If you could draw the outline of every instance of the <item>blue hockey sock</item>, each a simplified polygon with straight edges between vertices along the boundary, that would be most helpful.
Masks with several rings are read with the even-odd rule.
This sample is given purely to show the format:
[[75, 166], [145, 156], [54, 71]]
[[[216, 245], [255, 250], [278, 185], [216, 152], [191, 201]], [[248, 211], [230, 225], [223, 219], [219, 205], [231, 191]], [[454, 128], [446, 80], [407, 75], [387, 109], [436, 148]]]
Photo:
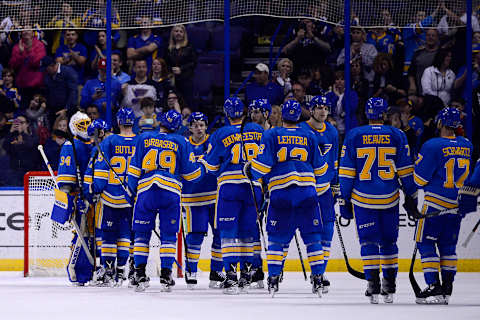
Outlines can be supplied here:
[[457, 264], [456, 245], [442, 245], [444, 244], [438, 246], [440, 254], [440, 266], [442, 278], [442, 282], [453, 282], [457, 271]]
[[379, 248], [378, 244], [370, 242], [361, 243], [361, 254], [363, 262], [363, 267], [366, 279], [367, 281], [374, 279], [378, 272], [380, 268], [380, 255]]
[[417, 243], [417, 247], [420, 253], [421, 257], [422, 266], [425, 280], [428, 285], [435, 283], [439, 281], [439, 274], [440, 260], [435, 249], [435, 244], [431, 241], [424, 241], [420, 243]]
[[187, 254], [187, 265], [186, 270], [190, 272], [197, 272], [198, 263], [200, 255], [201, 247], [204, 237], [204, 233], [196, 233], [192, 232], [187, 234], [186, 239], [188, 251]]
[[134, 257], [135, 267], [137, 267], [142, 264], [147, 264], [148, 257], [149, 253], [149, 246], [151, 234], [151, 230], [150, 232], [135, 232], [134, 247]]
[[306, 246], [308, 259], [311, 269], [312, 275], [317, 275], [322, 274], [325, 269], [323, 265], [324, 265], [324, 253], [322, 247], [320, 234], [316, 233], [310, 233], [306, 234], [302, 234], [302, 238]]
[[217, 271], [221, 272], [223, 268], [223, 264], [221, 246], [220, 239], [214, 236], [213, 241], [211, 249], [211, 257], [210, 270], [213, 271]]
[[221, 242], [222, 252], [223, 263], [226, 271], [229, 270], [231, 265], [235, 265], [236, 266], [240, 261], [241, 250], [241, 246], [237, 239], [231, 238], [222, 238]]
[[398, 247], [396, 243], [384, 243], [380, 245], [380, 257], [382, 269], [383, 276], [385, 279], [392, 278], [396, 278], [398, 270]]
[[285, 245], [282, 243], [269, 241], [268, 245], [267, 258], [268, 268], [268, 272], [269, 276], [279, 276], [283, 268], [284, 254], [284, 249]]
[[126, 238], [121, 238], [117, 239], [117, 266], [122, 266], [126, 265], [127, 262], [129, 257], [130, 245], [130, 239]]

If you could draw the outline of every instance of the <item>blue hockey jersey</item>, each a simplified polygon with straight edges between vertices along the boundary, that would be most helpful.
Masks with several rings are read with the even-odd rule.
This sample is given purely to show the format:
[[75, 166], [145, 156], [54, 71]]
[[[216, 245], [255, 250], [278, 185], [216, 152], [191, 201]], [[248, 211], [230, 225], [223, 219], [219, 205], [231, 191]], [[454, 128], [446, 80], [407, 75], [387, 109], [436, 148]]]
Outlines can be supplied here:
[[272, 129], [265, 131], [261, 140], [260, 151], [257, 157], [252, 160], [252, 164], [251, 171], [254, 179], [259, 179], [264, 176], [268, 175], [268, 191], [272, 191], [286, 188], [291, 185], [306, 186], [311, 186], [315, 188], [319, 196], [330, 188], [330, 181], [327, 176], [328, 166], [321, 153], [316, 136], [309, 130], [301, 127], [291, 128], [277, 127]]
[[[216, 198], [217, 180], [215, 175], [208, 173], [203, 176], [199, 182], [192, 182], [186, 181], [183, 183], [182, 196], [182, 206], [201, 206], [215, 203]], [[196, 161], [203, 159], [207, 151], [209, 144], [210, 136], [206, 135], [205, 139], [198, 143], [193, 142], [191, 137], [188, 138], [188, 143], [192, 146]]]
[[192, 148], [182, 136], [176, 134], [155, 132], [151, 131], [143, 134], [138, 138], [135, 148], [135, 153], [130, 162], [128, 169], [128, 187], [135, 193], [139, 194], [146, 191], [154, 184], [161, 188], [176, 193], [181, 196], [182, 185], [181, 178], [190, 181], [199, 180], [202, 176], [202, 167], [195, 162], [195, 157]]
[[422, 147], [415, 165], [415, 170], [414, 175], [415, 183], [425, 191], [423, 212], [428, 212], [454, 208], [458, 206], [457, 200], [458, 190], [464, 183], [470, 172], [470, 164], [473, 147], [470, 141], [462, 137], [440, 137], [428, 140]]
[[[125, 198], [125, 191], [121, 184], [126, 180], [128, 164], [135, 151], [137, 136], [133, 135], [122, 135], [116, 134], [108, 137], [99, 144], [105, 158], [99, 155], [94, 167], [94, 174], [92, 188], [92, 192], [96, 194], [100, 193], [102, 203], [110, 207], [119, 208], [129, 207], [130, 205]], [[120, 181], [106, 163], [107, 159], [110, 164], [120, 178]]]
[[474, 187], [480, 188], [480, 158], [477, 162], [474, 170], [470, 177], [467, 180], [467, 184]]
[[338, 136], [338, 132], [336, 128], [328, 122], [325, 122], [323, 129], [319, 130], [315, 129], [307, 122], [303, 122], [298, 125], [314, 132], [316, 136], [323, 156], [328, 165], [328, 169], [327, 176], [332, 184], [338, 184], [338, 149], [339, 145]]
[[339, 173], [340, 188], [342, 197], [361, 207], [375, 209], [383, 209], [390, 208], [398, 204], [399, 200], [399, 179], [400, 177], [405, 193], [416, 197], [416, 187], [413, 180], [413, 165], [406, 136], [403, 132], [393, 127], [385, 125], [367, 125], [353, 129], [347, 134], [341, 154]]
[[[58, 168], [57, 182], [60, 189], [63, 186], [70, 186], [74, 188], [77, 186], [77, 179], [75, 159], [71, 142], [67, 141], [63, 144], [61, 151]], [[92, 144], [89, 142], [84, 142], [77, 138], [74, 138], [75, 148], [77, 161], [79, 162], [80, 173], [82, 178], [87, 168], [91, 153], [92, 148]]]
[[[204, 164], [208, 171], [214, 173], [217, 177], [217, 184], [220, 186], [225, 183], [247, 183], [250, 181], [242, 174], [242, 169], [245, 162], [254, 158], [258, 154], [260, 142], [264, 129], [256, 123], [247, 123], [244, 128], [243, 137], [240, 134], [241, 122], [222, 127], [215, 132], [210, 139], [209, 150], [205, 158]], [[242, 138], [248, 155], [245, 155], [242, 149]]]

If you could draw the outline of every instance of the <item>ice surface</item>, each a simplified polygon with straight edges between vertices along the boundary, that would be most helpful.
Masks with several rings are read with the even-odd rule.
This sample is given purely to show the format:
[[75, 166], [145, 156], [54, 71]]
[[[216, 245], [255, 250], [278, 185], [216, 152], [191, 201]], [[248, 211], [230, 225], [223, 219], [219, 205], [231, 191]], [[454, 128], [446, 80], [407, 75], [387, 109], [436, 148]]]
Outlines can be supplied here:
[[[208, 273], [201, 273], [197, 290], [189, 291], [183, 279], [176, 279], [177, 284], [171, 293], [161, 293], [158, 278], [153, 278], [149, 289], [144, 293], [137, 293], [126, 287], [118, 288], [72, 287], [65, 278], [23, 278], [20, 273], [0, 272], [0, 318], [5, 320], [78, 319], [86, 320], [95, 319], [109, 320], [126, 319], [130, 320], [197, 319], [248, 320], [287, 319], [292, 320], [315, 319], [327, 319], [372, 320], [376, 319], [395, 320], [400, 319], [417, 320], [448, 320], [480, 319], [480, 273], [459, 273], [456, 278], [451, 304], [447, 306], [429, 305], [416, 305], [408, 279], [408, 274], [400, 273], [397, 283], [398, 291], [393, 305], [370, 305], [364, 294], [366, 283], [345, 273], [328, 273], [332, 285], [330, 292], [320, 299], [311, 293], [311, 286], [309, 282], [305, 282], [301, 273], [286, 272], [284, 282], [280, 284], [280, 290], [273, 299], [268, 295], [267, 290], [250, 289], [250, 293], [236, 296], [226, 296], [220, 290], [208, 289]], [[422, 274], [416, 274], [417, 281], [423, 286]]]

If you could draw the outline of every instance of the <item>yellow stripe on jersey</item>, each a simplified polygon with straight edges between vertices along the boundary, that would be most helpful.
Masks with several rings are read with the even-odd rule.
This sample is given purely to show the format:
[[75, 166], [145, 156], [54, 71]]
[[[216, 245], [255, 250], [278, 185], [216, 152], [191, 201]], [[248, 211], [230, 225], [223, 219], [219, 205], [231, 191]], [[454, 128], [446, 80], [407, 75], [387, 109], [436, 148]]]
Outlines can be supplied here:
[[440, 262], [422, 262], [422, 267], [425, 268], [431, 268], [438, 269], [440, 265]]
[[266, 166], [263, 164], [254, 159], [253, 159], [251, 163], [253, 169], [263, 174], [267, 174], [271, 171], [271, 167]]
[[157, 183], [178, 190], [178, 192], [181, 192], [181, 188], [180, 185], [176, 184], [177, 183], [170, 182], [164, 179], [163, 179], [159, 176], [153, 176], [152, 179], [150, 179], [138, 185], [138, 189], [139, 191], [146, 188], [150, 187], [152, 184]]
[[196, 196], [187, 197], [183, 197], [182, 195], [182, 203], [187, 203], [185, 204], [191, 203], [209, 201], [216, 200], [216, 194], [212, 194], [212, 195], [200, 196], [194, 197]]
[[350, 177], [354, 178], [356, 175], [356, 170], [351, 168], [344, 167], [340, 167], [339, 172], [339, 176], [346, 177]]
[[399, 194], [398, 192], [393, 195], [393, 196], [386, 198], [381, 199], [377, 198], [366, 198], [354, 193], [352, 193], [352, 199], [354, 199], [360, 202], [368, 204], [376, 204], [380, 205], [389, 204], [395, 201], [399, 198]]
[[131, 165], [129, 165], [128, 170], [127, 169], [128, 174], [132, 175], [136, 177], [140, 177], [141, 173], [141, 170]]
[[101, 170], [95, 170], [94, 175], [95, 178], [101, 178], [108, 179], [109, 175], [109, 172]]
[[217, 171], [220, 167], [220, 165], [212, 165], [205, 161], [202, 161], [202, 162], [209, 171]]
[[322, 167], [314, 169], [314, 173], [316, 176], [320, 176], [325, 174], [327, 172], [328, 168], [328, 164], [326, 162]]
[[190, 181], [194, 180], [201, 176], [201, 170], [199, 167], [198, 169], [191, 173], [187, 174], [183, 174], [182, 176], [185, 180]]
[[430, 195], [425, 195], [424, 200], [427, 202], [429, 202], [437, 204], [443, 207], [448, 209], [452, 209], [458, 207], [458, 205], [453, 203], [450, 203], [434, 197]]
[[117, 205], [124, 204], [128, 204], [128, 202], [124, 199], [115, 199], [111, 197], [104, 192], [101, 194], [101, 198], [106, 201], [112, 204], [119, 204]]
[[240, 180], [247, 179], [247, 177], [242, 174], [228, 174], [223, 176], [222, 176], [218, 178], [217, 183], [219, 184], [226, 181], [233, 180]]
[[61, 175], [57, 177], [57, 183], [60, 182], [76, 182], [76, 177], [74, 176], [65, 176]]
[[92, 177], [89, 175], [85, 175], [84, 178], [84, 182], [88, 184], [91, 184], [93, 181]]
[[302, 182], [302, 183], [309, 182], [313, 183], [314, 186], [316, 181], [314, 177], [308, 176], [292, 175], [281, 179], [275, 180], [270, 182], [268, 186], [269, 190], [274, 187], [280, 185], [285, 184], [289, 182], [295, 181]]
[[414, 180], [417, 185], [421, 186], [425, 186], [428, 182], [428, 181], [424, 179], [415, 172], [414, 173]]
[[400, 177], [403, 177], [413, 173], [414, 172], [414, 168], [412, 167], [408, 167], [406, 168], [398, 169], [398, 171], [397, 172]]
[[270, 261], [281, 261], [283, 260], [283, 256], [281, 255], [277, 255], [267, 254], [267, 260]]

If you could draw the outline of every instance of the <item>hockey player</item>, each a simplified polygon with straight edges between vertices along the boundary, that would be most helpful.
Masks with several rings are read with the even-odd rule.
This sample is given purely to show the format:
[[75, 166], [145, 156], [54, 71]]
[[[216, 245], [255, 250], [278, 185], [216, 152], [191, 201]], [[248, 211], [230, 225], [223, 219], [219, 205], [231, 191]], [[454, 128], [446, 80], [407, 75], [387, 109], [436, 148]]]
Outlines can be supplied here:
[[135, 119], [133, 110], [129, 108], [121, 108], [116, 115], [117, 123], [121, 133], [107, 137], [100, 145], [101, 151], [99, 159], [95, 164], [93, 182], [89, 191], [93, 194], [100, 194], [100, 202], [97, 207], [96, 227], [101, 229], [102, 239], [101, 253], [105, 270], [104, 283], [110, 286], [121, 286], [126, 277], [126, 265], [129, 255], [130, 239], [131, 235], [130, 230], [132, 218], [132, 207], [125, 197], [126, 179], [128, 164], [135, 151], [136, 137], [132, 130]]
[[[199, 182], [195, 183], [187, 181], [183, 183], [182, 194], [182, 205], [185, 209], [186, 225], [187, 258], [186, 275], [185, 279], [189, 288], [194, 288], [197, 283], [197, 267], [203, 240], [208, 231], [208, 225], [210, 224], [213, 234], [213, 240], [211, 248], [210, 279], [209, 288], [218, 288], [222, 287], [226, 276], [222, 273], [223, 265], [221, 251], [221, 244], [219, 231], [214, 226], [216, 192], [217, 186], [216, 177], [211, 174], [206, 174]], [[193, 112], [189, 118], [189, 126], [192, 134], [188, 139], [189, 144], [191, 145], [197, 161], [205, 156], [209, 143], [210, 136], [206, 133], [208, 121], [207, 117], [201, 112]]]
[[[88, 227], [93, 231], [95, 227], [95, 249], [96, 255], [95, 257], [96, 261], [95, 266], [96, 268], [95, 273], [91, 282], [92, 285], [104, 285], [104, 280], [105, 270], [103, 265], [103, 261], [101, 257], [102, 239], [102, 230], [96, 227], [97, 214], [98, 208], [95, 204], [98, 204], [98, 199], [94, 198], [90, 190], [90, 187], [93, 181], [93, 172], [94, 174], [93, 166], [98, 158], [98, 151], [95, 145], [93, 146], [91, 152], [87, 169], [84, 176], [84, 198], [86, 202], [82, 203], [90, 209], [93, 213], [91, 221], [92, 225]], [[100, 143], [105, 138], [108, 131], [108, 125], [103, 119], [94, 119], [87, 129], [87, 133], [91, 141], [94, 142], [94, 137], [96, 133]]]
[[[272, 110], [271, 106], [268, 99], [254, 99], [249, 106], [249, 111], [250, 117], [253, 122], [258, 124], [265, 130], [273, 128], [268, 121]], [[254, 255], [252, 264], [251, 287], [254, 288], [263, 289], [264, 285], [263, 280], [264, 280], [263, 263], [261, 256], [262, 246], [261, 248], [260, 233], [258, 232], [254, 237]], [[261, 212], [259, 212], [260, 216], [260, 221], [263, 221], [265, 208], [269, 200], [268, 197], [268, 193], [266, 193]], [[285, 248], [288, 252], [288, 247]]]
[[480, 160], [478, 160], [474, 171], [470, 177], [466, 180], [464, 185], [459, 191], [459, 197], [458, 201], [459, 207], [459, 213], [463, 216], [471, 212], [476, 211], [477, 207], [477, 199], [480, 194]]
[[[76, 203], [76, 213], [75, 218], [78, 225], [82, 231], [86, 229], [87, 225], [87, 219], [86, 215], [87, 209], [83, 200], [83, 195], [79, 194], [79, 188], [82, 181], [77, 181], [77, 166], [78, 166], [80, 177], [83, 180], [83, 175], [86, 171], [92, 146], [87, 133], [87, 129], [91, 122], [90, 118], [84, 113], [79, 111], [71, 117], [69, 124], [69, 128], [73, 136], [73, 141], [74, 145], [69, 141], [65, 142], [62, 147], [59, 160], [57, 181], [59, 189], [68, 194], [76, 194], [79, 200]], [[83, 285], [91, 280], [93, 272], [93, 266], [88, 260], [78, 238], [78, 234], [75, 234], [72, 243], [72, 251], [67, 268], [69, 279], [74, 285]], [[87, 237], [87, 234], [82, 235]]]
[[[209, 150], [203, 163], [207, 169], [217, 175], [217, 182], [216, 227], [220, 232], [223, 261], [227, 276], [224, 286], [224, 294], [237, 294], [241, 291], [247, 290], [251, 279], [251, 270], [253, 259], [253, 240], [258, 231], [257, 222], [257, 214], [254, 199], [248, 178], [242, 174], [242, 168], [245, 162], [258, 154], [260, 140], [264, 129], [254, 123], [247, 123], [241, 133], [241, 125], [244, 118], [244, 105], [238, 97], [226, 99], [224, 106], [224, 112], [231, 124], [217, 130], [210, 139]], [[260, 183], [255, 183], [255, 199], [261, 199]], [[237, 278], [237, 265], [240, 261], [240, 279]]]
[[320, 151], [316, 137], [312, 132], [296, 125], [301, 116], [301, 106], [297, 101], [289, 100], [282, 106], [283, 127], [274, 128], [265, 132], [262, 138], [259, 155], [244, 167], [245, 174], [256, 179], [263, 177], [267, 180], [268, 190], [270, 194], [266, 225], [269, 243], [267, 256], [269, 273], [268, 282], [268, 288], [272, 296], [278, 291], [279, 282], [283, 258], [283, 248], [289, 244], [297, 228], [300, 230], [303, 240], [306, 245], [308, 257], [312, 272], [311, 278], [312, 292], [321, 296], [322, 292], [322, 278], [324, 258], [321, 241], [322, 221], [318, 205], [318, 195], [322, 198], [330, 189], [329, 179], [325, 176], [328, 168]]
[[[460, 112], [457, 108], [448, 107], [441, 110], [437, 117], [437, 127], [439, 131], [439, 137], [428, 140], [422, 147], [415, 165], [415, 171], [414, 176], [416, 184], [425, 191], [422, 213], [427, 214], [434, 211], [453, 209], [458, 206], [457, 199], [458, 191], [463, 185], [469, 174], [471, 155], [473, 148], [471, 142], [464, 138], [455, 136], [455, 129], [461, 126]], [[445, 214], [434, 217], [420, 219], [417, 224], [415, 235], [416, 244], [421, 256], [425, 280], [428, 286], [415, 301], [418, 303], [447, 304], [452, 293], [454, 279], [456, 272], [457, 259], [456, 250], [462, 215], [458, 214]], [[441, 272], [441, 283], [439, 275], [439, 268]]]
[[[327, 96], [315, 96], [310, 102], [309, 106], [311, 117], [308, 121], [300, 123], [300, 126], [312, 131], [316, 136], [322, 153], [328, 165], [327, 175], [330, 180], [330, 184], [337, 187], [335, 192], [338, 192], [338, 133], [335, 127], [326, 121], [327, 118], [332, 109], [333, 103]], [[335, 216], [334, 207], [334, 199], [332, 190], [329, 190], [319, 203], [322, 216], [323, 227], [322, 230], [322, 246], [324, 254], [324, 263], [322, 267], [326, 268], [330, 254], [331, 242], [333, 237]], [[323, 272], [323, 293], [327, 293], [329, 289], [330, 283]]]
[[191, 147], [183, 137], [174, 133], [181, 124], [181, 115], [173, 109], [161, 115], [160, 123], [160, 132], [145, 132], [138, 138], [135, 148], [135, 153], [128, 167], [128, 186], [137, 196], [134, 209], [133, 224], [133, 231], [135, 232], [134, 247], [135, 270], [137, 284], [136, 291], [141, 292], [148, 286], [148, 280], [146, 274], [146, 266], [149, 253], [149, 245], [152, 231], [155, 227], [157, 212], [159, 215], [161, 244], [160, 248], [161, 270], [160, 281], [163, 291], [169, 292], [175, 283], [172, 277], [172, 266], [175, 259], [176, 243], [177, 238], [176, 234], [179, 230], [179, 221], [181, 217], [181, 178], [187, 181], [199, 180], [202, 176], [202, 168], [196, 164], [194, 154]]
[[261, 126], [265, 131], [271, 128], [270, 123], [266, 120], [268, 120], [272, 110], [272, 108], [268, 100], [269, 99], [255, 99], [250, 103], [249, 108], [249, 112], [251, 120]]
[[[341, 216], [346, 219], [352, 219], [355, 212], [355, 220], [360, 243], [365, 275], [368, 284], [366, 295], [374, 305], [378, 303], [378, 295], [382, 293], [385, 303], [393, 303], [393, 295], [396, 290], [396, 279], [398, 267], [398, 249], [397, 245], [399, 218], [399, 177], [405, 194], [412, 202], [416, 203], [416, 187], [413, 181], [413, 165], [409, 152], [408, 144], [405, 134], [396, 128], [383, 124], [388, 107], [386, 101], [381, 98], [371, 98], [367, 100], [365, 111], [369, 124], [350, 130], [347, 135], [341, 153], [339, 176], [341, 195], [343, 201], [339, 201]], [[380, 287], [380, 264], [383, 272], [383, 279]]]

